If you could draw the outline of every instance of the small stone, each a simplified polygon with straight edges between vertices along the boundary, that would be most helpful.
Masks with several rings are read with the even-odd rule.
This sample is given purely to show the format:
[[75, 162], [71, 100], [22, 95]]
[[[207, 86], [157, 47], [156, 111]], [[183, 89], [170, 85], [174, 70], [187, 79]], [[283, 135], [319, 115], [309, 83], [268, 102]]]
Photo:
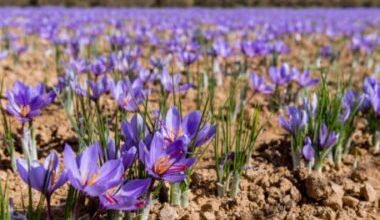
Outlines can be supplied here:
[[216, 218], [215, 214], [212, 212], [204, 212], [201, 214], [203, 219], [208, 220], [215, 220]]
[[306, 192], [309, 197], [317, 201], [320, 201], [325, 199], [329, 196], [331, 189], [328, 183], [328, 181], [326, 177], [318, 173], [314, 173], [309, 176], [308, 177], [305, 182]]
[[373, 187], [368, 183], [365, 183], [363, 187], [361, 189], [361, 194], [364, 198], [366, 201], [370, 202], [374, 202], [377, 198], [377, 193]]
[[167, 203], [165, 203], [163, 208], [160, 210], [159, 215], [159, 219], [172, 220], [177, 219], [178, 217], [178, 215], [176, 209], [171, 206]]
[[344, 196], [342, 199], [344, 205], [347, 206], [354, 208], [357, 207], [358, 203], [359, 205], [359, 200], [351, 196]]

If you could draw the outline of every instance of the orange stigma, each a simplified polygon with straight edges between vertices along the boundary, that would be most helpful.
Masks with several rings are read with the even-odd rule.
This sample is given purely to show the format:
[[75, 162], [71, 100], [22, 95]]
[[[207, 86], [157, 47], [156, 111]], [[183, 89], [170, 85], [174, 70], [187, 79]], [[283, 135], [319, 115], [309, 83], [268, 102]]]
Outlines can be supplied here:
[[26, 106], [21, 106], [20, 110], [22, 118], [23, 117], [25, 117], [30, 113], [31, 109], [29, 105], [24, 105]]
[[158, 174], [158, 175], [162, 175], [163, 174], [172, 166], [173, 162], [169, 162], [170, 158], [170, 157], [168, 154], [167, 156], [159, 158], [154, 165], [154, 172]]

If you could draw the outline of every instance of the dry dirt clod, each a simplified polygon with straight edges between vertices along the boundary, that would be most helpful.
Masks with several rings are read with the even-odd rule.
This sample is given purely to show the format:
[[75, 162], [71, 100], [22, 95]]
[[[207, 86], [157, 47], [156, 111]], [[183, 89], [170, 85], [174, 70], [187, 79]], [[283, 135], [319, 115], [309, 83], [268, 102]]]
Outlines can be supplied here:
[[281, 180], [280, 184], [280, 188], [281, 192], [285, 193], [289, 191], [292, 187], [293, 186], [292, 182], [285, 178]]
[[342, 199], [344, 205], [347, 206], [354, 208], [357, 207], [358, 203], [359, 205], [359, 200], [351, 196], [344, 196]]
[[168, 204], [169, 203], [165, 203], [163, 208], [160, 210], [159, 215], [159, 219], [166, 220], [171, 220], [178, 219], [178, 215], [176, 209]]
[[318, 173], [312, 173], [312, 174], [308, 176], [305, 182], [306, 191], [308, 196], [313, 199], [317, 201], [320, 201], [326, 199], [329, 195], [331, 191], [327, 178], [323, 175]]
[[216, 218], [215, 214], [212, 212], [203, 212], [202, 214], [201, 212], [202, 219], [207, 220], [215, 220]]
[[343, 205], [342, 199], [344, 195], [344, 191], [342, 186], [338, 185], [333, 182], [330, 182], [332, 192], [326, 200], [324, 200], [324, 204], [330, 207], [335, 210], [339, 210]]
[[364, 198], [366, 201], [370, 202], [374, 202], [377, 198], [377, 193], [375, 189], [367, 182], [366, 182], [361, 189], [361, 194]]

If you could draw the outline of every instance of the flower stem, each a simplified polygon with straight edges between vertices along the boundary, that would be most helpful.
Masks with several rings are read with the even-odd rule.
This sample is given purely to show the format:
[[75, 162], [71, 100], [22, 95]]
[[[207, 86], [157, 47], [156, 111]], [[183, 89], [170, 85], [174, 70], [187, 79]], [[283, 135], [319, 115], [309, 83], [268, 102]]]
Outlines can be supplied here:
[[231, 197], [236, 197], [237, 194], [239, 190], [240, 179], [240, 175], [239, 173], [235, 173], [234, 176], [233, 185], [231, 193]]

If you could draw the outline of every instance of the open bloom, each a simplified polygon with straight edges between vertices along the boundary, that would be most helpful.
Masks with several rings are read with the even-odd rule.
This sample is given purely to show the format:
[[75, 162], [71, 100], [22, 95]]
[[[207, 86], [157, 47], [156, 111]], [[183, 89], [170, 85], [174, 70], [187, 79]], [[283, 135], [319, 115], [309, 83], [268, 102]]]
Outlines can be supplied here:
[[151, 179], [137, 179], [135, 180], [131, 180], [124, 184], [120, 188], [116, 187], [109, 190], [105, 193], [99, 197], [102, 206], [108, 209], [126, 211], [130, 211], [138, 209], [145, 207], [147, 203], [145, 199], [143, 199], [143, 195], [148, 189], [151, 183]]
[[37, 161], [32, 161], [29, 166], [27, 160], [21, 158], [17, 159], [17, 170], [21, 178], [24, 182], [28, 184], [34, 189], [44, 194], [48, 197], [50, 197], [52, 193], [60, 187], [67, 181], [67, 176], [65, 171], [59, 177], [57, 172], [59, 165], [59, 161], [56, 151], [52, 151], [45, 160], [43, 164], [41, 164]]
[[66, 145], [63, 155], [64, 155], [64, 161], [68, 174], [68, 178], [71, 185], [78, 190], [82, 191], [89, 195], [95, 197], [100, 195], [104, 193], [108, 190], [118, 185], [122, 182], [122, 178], [124, 170], [124, 168], [121, 160], [118, 159], [114, 160], [109, 160], [101, 166], [99, 164], [99, 159], [101, 150], [99, 144], [95, 143], [84, 150], [80, 155], [76, 156], [74, 152], [69, 145]]
[[199, 56], [200, 55], [192, 51], [187, 50], [183, 50], [179, 52], [178, 55], [181, 61], [187, 66], [191, 65], [193, 63], [198, 60]]
[[293, 134], [299, 131], [305, 127], [307, 123], [307, 114], [305, 110], [292, 106], [288, 106], [287, 109], [286, 114], [288, 117], [287, 121], [284, 117], [280, 116], [279, 117], [279, 123], [284, 129]]
[[160, 133], [155, 133], [151, 142], [149, 148], [142, 142], [140, 142], [139, 151], [139, 155], [140, 159], [144, 164], [146, 169], [151, 176], [158, 179], [162, 179], [172, 183], [183, 181], [186, 177], [186, 170], [194, 164], [196, 160], [195, 158], [186, 158], [187, 150], [187, 146], [180, 144], [173, 144], [169, 147]]
[[271, 85], [265, 83], [265, 81], [264, 77], [258, 75], [254, 72], [251, 73], [250, 82], [251, 86], [253, 87], [254, 93], [268, 94], [272, 94], [274, 91], [274, 87]]
[[201, 112], [197, 111], [193, 111], [185, 116], [182, 123], [181, 117], [177, 108], [172, 106], [168, 111], [166, 115], [165, 121], [159, 120], [160, 131], [163, 136], [165, 141], [172, 143], [179, 141], [181, 141], [185, 144], [189, 143], [193, 141], [195, 147], [201, 146], [210, 140], [215, 134], [216, 130], [216, 126], [208, 123], [201, 127], [201, 123], [202, 117]]
[[6, 106], [6, 111], [10, 114], [17, 118], [16, 119], [22, 123], [28, 122], [40, 114], [42, 109], [51, 103], [55, 98], [56, 94], [52, 91], [47, 93], [45, 90], [45, 86], [41, 83], [37, 85], [33, 88], [27, 86], [18, 80], [11, 91], [7, 90], [7, 96], [8, 102]]
[[269, 68], [269, 74], [270, 78], [272, 81], [276, 86], [280, 86], [286, 84], [292, 80], [293, 76], [289, 66], [287, 63], [285, 63], [279, 68], [277, 68], [273, 66]]
[[302, 74], [299, 72], [297, 68], [293, 68], [293, 78], [302, 88], [306, 88], [310, 87], [319, 83], [319, 79], [315, 78], [313, 78], [310, 76], [310, 72], [309, 70], [305, 70]]
[[143, 86], [140, 80], [135, 80], [132, 84], [130, 81], [128, 77], [127, 77], [123, 80], [121, 80], [116, 83], [112, 81], [110, 84], [110, 88], [111, 94], [113, 97], [118, 103], [119, 107], [125, 110], [126, 111], [135, 111], [137, 110], [139, 105], [140, 105], [144, 102], [147, 91], [143, 89]]

